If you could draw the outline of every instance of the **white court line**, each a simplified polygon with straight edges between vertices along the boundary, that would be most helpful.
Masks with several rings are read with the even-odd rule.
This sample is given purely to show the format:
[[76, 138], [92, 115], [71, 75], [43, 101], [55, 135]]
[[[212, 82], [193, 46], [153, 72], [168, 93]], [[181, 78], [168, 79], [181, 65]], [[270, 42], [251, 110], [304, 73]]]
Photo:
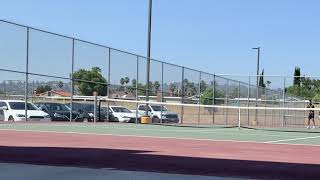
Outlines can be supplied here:
[[[131, 128], [112, 126], [94, 126], [94, 128], [99, 128], [117, 130], [121, 130], [140, 131], [150, 131], [155, 132], [153, 131], [168, 132], [173, 132], [190, 133], [209, 134], [224, 134], [231, 135], [250, 136], [262, 136], [267, 137], [265, 136], [274, 137], [298, 137], [300, 136], [286, 135], [275, 135], [271, 134], [255, 133], [239, 133], [227, 132], [223, 132], [224, 129], [217, 129], [209, 131], [210, 130], [181, 130], [175, 129], [177, 130], [161, 129], [141, 128], [137, 126], [132, 126]], [[73, 124], [69, 125], [56, 124], [52, 124], [48, 126], [65, 127], [76, 127], [87, 128], [91, 128], [90, 126], [80, 125]], [[29, 125], [36, 126], [47, 126], [47, 124], [31, 124]]]
[[163, 137], [155, 136], [135, 135], [128, 135], [100, 133], [86, 133], [76, 132], [68, 131], [70, 132], [54, 131], [46, 131], [32, 130], [28, 130], [8, 129], [1, 129], [0, 127], [0, 131], [6, 131], [25, 132], [33, 132], [48, 133], [67, 134], [86, 135], [106, 136], [123, 137], [145, 138], [164, 139], [170, 139], [175, 140], [173, 139], [184, 140], [202, 141], [221, 142], [241, 143], [266, 144], [279, 145], [301, 146], [318, 147], [320, 147], [320, 144], [298, 144], [282, 143], [262, 142], [252, 141], [232, 140], [224, 140], [214, 139], [196, 138], [192, 138], [172, 137], [167, 137], [161, 136]]
[[320, 138], [320, 136], [312, 136], [308, 137], [304, 137], [298, 138], [289, 139], [285, 139], [279, 140], [265, 142], [267, 143], [271, 143], [284, 142], [293, 141], [300, 140], [311, 139]]

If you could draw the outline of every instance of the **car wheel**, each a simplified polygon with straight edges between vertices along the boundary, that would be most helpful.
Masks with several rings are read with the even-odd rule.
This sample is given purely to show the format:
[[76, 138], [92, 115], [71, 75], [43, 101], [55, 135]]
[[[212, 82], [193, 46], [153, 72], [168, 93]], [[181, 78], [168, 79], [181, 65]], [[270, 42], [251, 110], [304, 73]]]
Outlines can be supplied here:
[[116, 116], [114, 119], [115, 122], [120, 122], [118, 118]]
[[84, 117], [83, 122], [89, 122], [88, 119], [89, 118], [85, 118]]
[[160, 123], [160, 119], [157, 117], [153, 117], [152, 119], [152, 123]]
[[14, 121], [14, 119], [11, 115], [8, 119], [8, 121]]

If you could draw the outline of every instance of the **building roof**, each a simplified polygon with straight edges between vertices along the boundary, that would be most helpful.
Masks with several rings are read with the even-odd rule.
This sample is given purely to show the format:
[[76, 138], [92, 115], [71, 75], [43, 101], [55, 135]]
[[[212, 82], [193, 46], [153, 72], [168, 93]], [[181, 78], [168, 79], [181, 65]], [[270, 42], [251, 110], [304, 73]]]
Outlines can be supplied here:
[[66, 97], [70, 97], [71, 95], [72, 94], [63, 90], [51, 90], [46, 92], [44, 92], [36, 95], [39, 96], [49, 96], [47, 95], [51, 94], [51, 96], [60, 95], [58, 96]]

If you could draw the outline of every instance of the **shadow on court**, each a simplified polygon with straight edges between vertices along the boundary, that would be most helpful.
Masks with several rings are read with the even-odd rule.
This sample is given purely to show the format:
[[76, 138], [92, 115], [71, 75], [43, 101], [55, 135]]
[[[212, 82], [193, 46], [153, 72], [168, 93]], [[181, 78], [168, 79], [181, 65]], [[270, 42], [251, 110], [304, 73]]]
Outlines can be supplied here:
[[118, 170], [135, 171], [154, 172], [176, 174], [216, 176], [254, 178], [273, 179], [319, 179], [320, 165], [308, 164], [280, 163], [275, 162], [253, 161], [218, 159], [216, 159], [159, 155], [155, 155], [156, 152], [146, 151], [124, 150], [109, 149], [89, 148], [65, 148], [43, 147], [22, 147], [0, 146], [0, 162], [11, 163], [19, 163], [41, 165], [68, 166], [78, 167], [99, 168], [113, 168]]

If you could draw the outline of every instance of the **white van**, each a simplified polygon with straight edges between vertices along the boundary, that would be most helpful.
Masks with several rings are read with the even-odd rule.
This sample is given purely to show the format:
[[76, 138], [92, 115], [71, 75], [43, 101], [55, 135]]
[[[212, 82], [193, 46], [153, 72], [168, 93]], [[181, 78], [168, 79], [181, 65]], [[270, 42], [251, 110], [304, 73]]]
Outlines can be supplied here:
[[[0, 120], [7, 121], [25, 121], [25, 103], [24, 101], [14, 100], [0, 100]], [[28, 120], [33, 121], [51, 121], [50, 115], [46, 113], [37, 108], [34, 104], [30, 103], [27, 103], [27, 116]]]

